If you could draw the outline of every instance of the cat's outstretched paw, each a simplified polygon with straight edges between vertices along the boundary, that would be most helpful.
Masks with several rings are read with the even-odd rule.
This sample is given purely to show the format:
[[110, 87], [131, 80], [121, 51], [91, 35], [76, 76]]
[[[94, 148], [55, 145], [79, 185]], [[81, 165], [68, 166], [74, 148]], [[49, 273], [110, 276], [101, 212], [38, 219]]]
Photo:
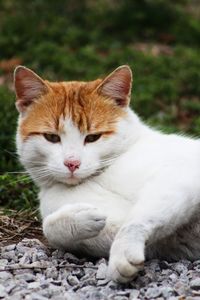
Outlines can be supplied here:
[[131, 281], [136, 275], [137, 275], [138, 271], [142, 270], [144, 265], [144, 255], [142, 250], [141, 252], [141, 248], [138, 244], [138, 246], [131, 243], [125, 243], [124, 245], [123, 241], [118, 240], [113, 242], [113, 244], [111, 248], [111, 251], [109, 263], [107, 277], [115, 281], [123, 283]]
[[43, 226], [43, 231], [45, 235], [51, 244], [57, 246], [61, 245], [65, 245], [69, 246], [73, 242], [79, 241], [97, 236], [104, 227], [106, 223], [106, 216], [102, 213], [96, 208], [92, 206], [85, 204], [77, 204], [73, 205], [67, 206], [60, 210], [59, 210], [48, 216], [44, 219]]

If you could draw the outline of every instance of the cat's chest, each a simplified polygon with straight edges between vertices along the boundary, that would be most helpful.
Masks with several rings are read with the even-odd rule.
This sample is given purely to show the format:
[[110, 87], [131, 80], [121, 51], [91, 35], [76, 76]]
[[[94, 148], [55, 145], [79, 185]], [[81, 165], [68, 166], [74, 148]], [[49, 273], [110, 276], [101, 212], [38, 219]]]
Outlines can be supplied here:
[[110, 167], [100, 176], [96, 180], [103, 188], [117, 194], [121, 196], [129, 201], [133, 202], [137, 201], [137, 199], [141, 189], [144, 187], [145, 183], [149, 181], [155, 172], [159, 165], [153, 166], [151, 157], [142, 158], [138, 151], [134, 151], [126, 154], [114, 164]]

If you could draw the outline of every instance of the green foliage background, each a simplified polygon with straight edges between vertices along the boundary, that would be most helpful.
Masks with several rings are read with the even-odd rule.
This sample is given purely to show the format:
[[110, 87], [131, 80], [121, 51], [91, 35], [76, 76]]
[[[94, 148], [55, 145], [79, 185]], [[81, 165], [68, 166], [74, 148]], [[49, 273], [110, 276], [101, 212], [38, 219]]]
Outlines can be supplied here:
[[[19, 58], [23, 64], [31, 68], [40, 75], [50, 80], [90, 80], [104, 75], [123, 63], [132, 66], [134, 77], [132, 106], [137, 113], [150, 124], [168, 132], [182, 131], [196, 136], [200, 135], [200, 50], [200, 4], [194, 0], [180, 0], [176, 1], [166, 0], [96, 0], [75, 0], [33, 0], [29, 1], [21, 0], [0, 0], [0, 61], [8, 61], [13, 58]], [[10, 190], [15, 191], [25, 189], [17, 183], [10, 186], [11, 182], [18, 182], [15, 175], [5, 175], [6, 172], [21, 170], [14, 153], [15, 149], [14, 141], [17, 116], [14, 103], [14, 93], [9, 89], [9, 80], [0, 86], [0, 167], [1, 176], [0, 187], [0, 201], [5, 205], [18, 207], [18, 201], [11, 204], [7, 199], [11, 197]], [[12, 69], [8, 75], [4, 68], [0, 68], [0, 78], [6, 76], [10, 79]], [[26, 199], [20, 194], [14, 192], [11, 196], [17, 199]], [[26, 206], [26, 200], [19, 200]]]

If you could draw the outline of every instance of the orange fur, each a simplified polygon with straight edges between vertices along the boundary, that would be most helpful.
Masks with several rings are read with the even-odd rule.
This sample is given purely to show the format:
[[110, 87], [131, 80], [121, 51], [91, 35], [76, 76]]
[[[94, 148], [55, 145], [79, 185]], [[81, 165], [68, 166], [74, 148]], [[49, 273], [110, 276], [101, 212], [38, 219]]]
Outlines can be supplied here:
[[97, 88], [102, 83], [102, 79], [89, 82], [67, 82], [53, 83], [46, 81], [44, 82], [48, 88], [46, 93], [33, 102], [29, 107], [25, 115], [22, 119], [20, 126], [20, 132], [24, 140], [25, 139], [32, 134], [55, 133], [59, 134], [63, 129], [63, 119], [71, 118], [73, 122], [83, 134], [94, 133], [102, 133], [106, 136], [113, 133], [115, 131], [118, 118], [122, 117], [126, 113], [112, 100], [114, 99], [107, 98], [100, 93]]

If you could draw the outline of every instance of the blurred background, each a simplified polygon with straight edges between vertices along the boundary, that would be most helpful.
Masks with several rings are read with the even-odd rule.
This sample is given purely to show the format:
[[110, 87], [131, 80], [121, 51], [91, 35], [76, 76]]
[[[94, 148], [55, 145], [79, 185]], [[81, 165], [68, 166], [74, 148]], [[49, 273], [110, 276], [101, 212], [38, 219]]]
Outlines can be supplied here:
[[[12, 76], [14, 67], [20, 63], [32, 69], [44, 78], [51, 80], [92, 80], [106, 74], [122, 64], [129, 64], [133, 70], [134, 78], [132, 94], [132, 107], [147, 123], [167, 132], [177, 132], [181, 131], [196, 136], [200, 136], [200, 0], [188, 0], [89, 0], [0, 0], [0, 174], [0, 196], [1, 204], [16, 208], [24, 202], [24, 207], [29, 208], [32, 204], [34, 189], [30, 189], [29, 180], [18, 174], [10, 173], [22, 170], [16, 159], [14, 142], [16, 127], [17, 113], [15, 109], [15, 99], [13, 91]], [[15, 200], [20, 198], [20, 204]]]

